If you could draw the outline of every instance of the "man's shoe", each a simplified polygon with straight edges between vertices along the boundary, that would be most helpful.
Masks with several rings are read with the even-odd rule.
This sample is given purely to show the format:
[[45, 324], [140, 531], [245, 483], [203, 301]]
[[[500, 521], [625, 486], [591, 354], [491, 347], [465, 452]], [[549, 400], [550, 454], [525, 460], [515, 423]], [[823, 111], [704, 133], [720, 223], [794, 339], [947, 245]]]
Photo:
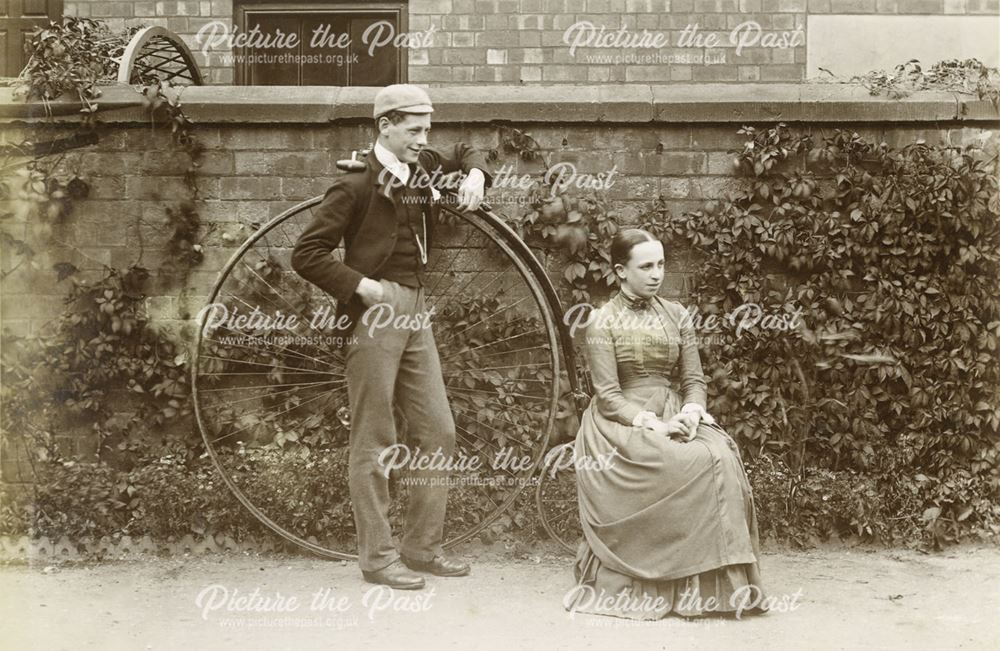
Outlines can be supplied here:
[[423, 577], [406, 571], [398, 561], [395, 561], [388, 566], [376, 571], [361, 571], [366, 582], [385, 585], [395, 589], [408, 590], [413, 590], [422, 589], [425, 585], [425, 581]]
[[437, 556], [429, 561], [419, 561], [402, 556], [401, 559], [406, 566], [415, 571], [426, 572], [437, 576], [446, 577], [455, 577], [468, 575], [470, 572], [470, 565], [460, 561], [450, 560], [442, 556]]

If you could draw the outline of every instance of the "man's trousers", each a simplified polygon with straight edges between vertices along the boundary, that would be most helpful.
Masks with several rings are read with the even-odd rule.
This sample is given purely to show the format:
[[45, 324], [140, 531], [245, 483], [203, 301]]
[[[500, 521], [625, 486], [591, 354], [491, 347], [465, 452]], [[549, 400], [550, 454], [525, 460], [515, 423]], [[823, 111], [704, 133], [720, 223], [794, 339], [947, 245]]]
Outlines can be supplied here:
[[[413, 288], [388, 280], [380, 280], [384, 290], [383, 305], [371, 307], [355, 326], [351, 339], [345, 346], [346, 375], [351, 413], [349, 487], [357, 530], [360, 568], [365, 571], [376, 571], [389, 565], [399, 557], [392, 540], [388, 514], [390, 503], [387, 477], [379, 459], [385, 450], [398, 443], [406, 444], [387, 457], [398, 462], [438, 452], [437, 458], [449, 461], [455, 445], [455, 425], [446, 396], [440, 361], [426, 309], [423, 288]], [[448, 490], [448, 472], [438, 465], [436, 470], [407, 471], [408, 499], [400, 552], [409, 558], [426, 562], [440, 554]], [[399, 408], [407, 422], [406, 441], [397, 441], [393, 404]], [[391, 314], [393, 323], [378, 327]]]

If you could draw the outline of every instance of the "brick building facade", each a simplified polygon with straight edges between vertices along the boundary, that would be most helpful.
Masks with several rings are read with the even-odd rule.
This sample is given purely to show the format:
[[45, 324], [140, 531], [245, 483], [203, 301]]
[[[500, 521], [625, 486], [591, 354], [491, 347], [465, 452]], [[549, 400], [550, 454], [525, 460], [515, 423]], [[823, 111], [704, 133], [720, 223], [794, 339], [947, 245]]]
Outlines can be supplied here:
[[[835, 66], [839, 55], [826, 42], [811, 50], [812, 37], [830, 33], [821, 21], [828, 16], [850, 16], [853, 25], [871, 25], [886, 36], [878, 45], [881, 60], [864, 59], [873, 68], [888, 68], [914, 57], [921, 44], [894, 26], [893, 18], [907, 18], [932, 41], [950, 40], [959, 45], [978, 40], [963, 26], [947, 29], [941, 19], [963, 17], [989, 32], [998, 12], [997, 0], [411, 0], [377, 4], [394, 7], [400, 16], [397, 37], [405, 31], [411, 38], [401, 64], [401, 80], [430, 85], [505, 84], [724, 82], [798, 82], [814, 75], [818, 67]], [[231, 48], [221, 45], [203, 53], [197, 34], [212, 24], [234, 26], [241, 9], [257, 7], [280, 10], [287, 0], [196, 0], [136, 0], [130, 1], [68, 0], [63, 14], [99, 18], [118, 28], [130, 25], [161, 25], [183, 36], [196, 55], [209, 84], [239, 83]], [[294, 6], [363, 10], [372, 3], [296, 2]], [[989, 65], [996, 65], [996, 28], [992, 40], [971, 51]], [[867, 38], [851, 29], [833, 36], [848, 51], [859, 49], [851, 38]], [[809, 65], [809, 57], [833, 63]], [[834, 69], [837, 75], [852, 72]]]

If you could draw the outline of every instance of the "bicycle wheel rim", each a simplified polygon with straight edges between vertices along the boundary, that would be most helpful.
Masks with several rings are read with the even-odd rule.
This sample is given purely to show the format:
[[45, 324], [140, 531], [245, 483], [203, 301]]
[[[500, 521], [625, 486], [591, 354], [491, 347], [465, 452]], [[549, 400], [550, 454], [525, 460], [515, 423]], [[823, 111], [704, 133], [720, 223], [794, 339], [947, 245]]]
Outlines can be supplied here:
[[[201, 381], [202, 355], [206, 345], [206, 323], [201, 323], [198, 330], [195, 358], [192, 368], [192, 393], [195, 405], [195, 416], [209, 455], [228, 489], [255, 518], [284, 539], [320, 555], [340, 559], [354, 559], [357, 555], [345, 549], [311, 541], [293, 531], [281, 518], [261, 507], [232, 476], [213, 439], [210, 423], [212, 416], [203, 399], [206, 390]], [[560, 376], [560, 360], [555, 317], [545, 298], [544, 292], [519, 254], [496, 234], [488, 217], [474, 215], [459, 215], [466, 225], [473, 228], [494, 247], [501, 251], [504, 258], [522, 279], [544, 325], [544, 336], [549, 358], [548, 367], [555, 378]], [[531, 449], [532, 455], [530, 467], [521, 473], [525, 481], [515, 484], [499, 503], [473, 526], [449, 532], [443, 545], [449, 547], [469, 539], [501, 516], [525, 486], [541, 462], [554, 421], [558, 400], [554, 380], [544, 404], [545, 422]], [[215, 303], [226, 285], [228, 277], [254, 247], [280, 226], [287, 223], [293, 217], [304, 213], [320, 202], [321, 198], [317, 197], [296, 205], [269, 221], [237, 249], [220, 273], [207, 300], [208, 305]]]

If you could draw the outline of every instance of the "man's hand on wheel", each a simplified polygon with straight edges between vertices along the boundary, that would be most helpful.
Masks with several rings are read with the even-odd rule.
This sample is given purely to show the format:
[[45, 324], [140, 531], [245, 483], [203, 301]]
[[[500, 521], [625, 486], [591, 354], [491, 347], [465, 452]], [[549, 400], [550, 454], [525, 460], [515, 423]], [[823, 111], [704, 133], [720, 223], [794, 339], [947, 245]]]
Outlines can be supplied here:
[[484, 198], [485, 188], [485, 178], [483, 172], [477, 168], [471, 169], [466, 177], [459, 187], [458, 192], [458, 202], [457, 209], [464, 211], [474, 211], [478, 209]]

